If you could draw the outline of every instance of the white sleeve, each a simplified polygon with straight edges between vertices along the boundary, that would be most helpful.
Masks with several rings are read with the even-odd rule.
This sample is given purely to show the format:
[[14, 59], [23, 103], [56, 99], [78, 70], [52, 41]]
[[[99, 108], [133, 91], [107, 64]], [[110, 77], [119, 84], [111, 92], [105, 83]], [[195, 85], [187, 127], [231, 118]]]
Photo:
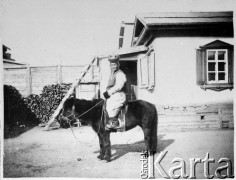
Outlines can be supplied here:
[[127, 80], [125, 74], [122, 72], [118, 72], [116, 75], [116, 81], [114, 86], [107, 91], [109, 95], [111, 95], [121, 90], [124, 86]]

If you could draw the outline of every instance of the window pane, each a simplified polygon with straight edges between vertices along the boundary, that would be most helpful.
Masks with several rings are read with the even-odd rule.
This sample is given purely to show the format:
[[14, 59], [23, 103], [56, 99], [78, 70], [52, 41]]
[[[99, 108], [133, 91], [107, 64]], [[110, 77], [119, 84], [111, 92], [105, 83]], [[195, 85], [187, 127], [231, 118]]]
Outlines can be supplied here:
[[219, 80], [225, 80], [225, 73], [219, 73], [218, 76]]
[[218, 71], [225, 71], [225, 63], [223, 62], [219, 62], [218, 65]]
[[216, 51], [208, 51], [208, 60], [215, 60], [215, 55]]
[[215, 73], [209, 73], [209, 81], [215, 81]]
[[218, 60], [225, 60], [225, 53], [227, 52], [223, 51], [218, 51]]
[[215, 71], [215, 63], [208, 63], [208, 71]]

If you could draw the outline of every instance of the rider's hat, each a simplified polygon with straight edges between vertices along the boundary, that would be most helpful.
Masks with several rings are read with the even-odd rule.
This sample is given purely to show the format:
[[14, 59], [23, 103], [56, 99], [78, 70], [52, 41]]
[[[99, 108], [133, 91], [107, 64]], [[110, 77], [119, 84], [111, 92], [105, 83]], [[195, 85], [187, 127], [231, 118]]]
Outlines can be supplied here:
[[107, 57], [109, 58], [107, 59], [111, 62], [109, 63], [119, 63], [119, 55], [112, 55], [114, 56], [111, 55]]

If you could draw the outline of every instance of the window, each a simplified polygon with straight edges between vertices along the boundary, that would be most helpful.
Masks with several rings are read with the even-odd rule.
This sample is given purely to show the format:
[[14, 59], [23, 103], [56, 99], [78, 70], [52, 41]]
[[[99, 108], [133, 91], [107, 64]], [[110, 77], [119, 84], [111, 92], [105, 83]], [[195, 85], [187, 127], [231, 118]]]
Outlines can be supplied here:
[[207, 83], [211, 84], [214, 83], [228, 83], [228, 62], [227, 49], [222, 49], [216, 50], [218, 49], [213, 49], [211, 50], [207, 50]]
[[218, 91], [226, 89], [233, 89], [233, 45], [217, 40], [213, 42], [203, 46], [198, 49], [197, 50], [197, 84], [203, 89], [210, 89]]
[[147, 55], [142, 55], [139, 57], [140, 61], [140, 84], [142, 88], [148, 88], [146, 89], [150, 90], [154, 89], [155, 83], [155, 53], [152, 51], [146, 54]]

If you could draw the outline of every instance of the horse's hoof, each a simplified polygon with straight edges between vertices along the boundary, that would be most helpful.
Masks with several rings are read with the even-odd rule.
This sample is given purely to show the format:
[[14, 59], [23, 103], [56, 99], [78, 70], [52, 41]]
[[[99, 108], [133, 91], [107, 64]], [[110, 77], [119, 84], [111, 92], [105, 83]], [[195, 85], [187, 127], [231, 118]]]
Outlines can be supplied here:
[[98, 159], [103, 160], [104, 156], [104, 155], [101, 154], [97, 156]]
[[108, 162], [112, 161], [111, 160], [109, 156], [104, 156], [103, 160], [107, 161]]

